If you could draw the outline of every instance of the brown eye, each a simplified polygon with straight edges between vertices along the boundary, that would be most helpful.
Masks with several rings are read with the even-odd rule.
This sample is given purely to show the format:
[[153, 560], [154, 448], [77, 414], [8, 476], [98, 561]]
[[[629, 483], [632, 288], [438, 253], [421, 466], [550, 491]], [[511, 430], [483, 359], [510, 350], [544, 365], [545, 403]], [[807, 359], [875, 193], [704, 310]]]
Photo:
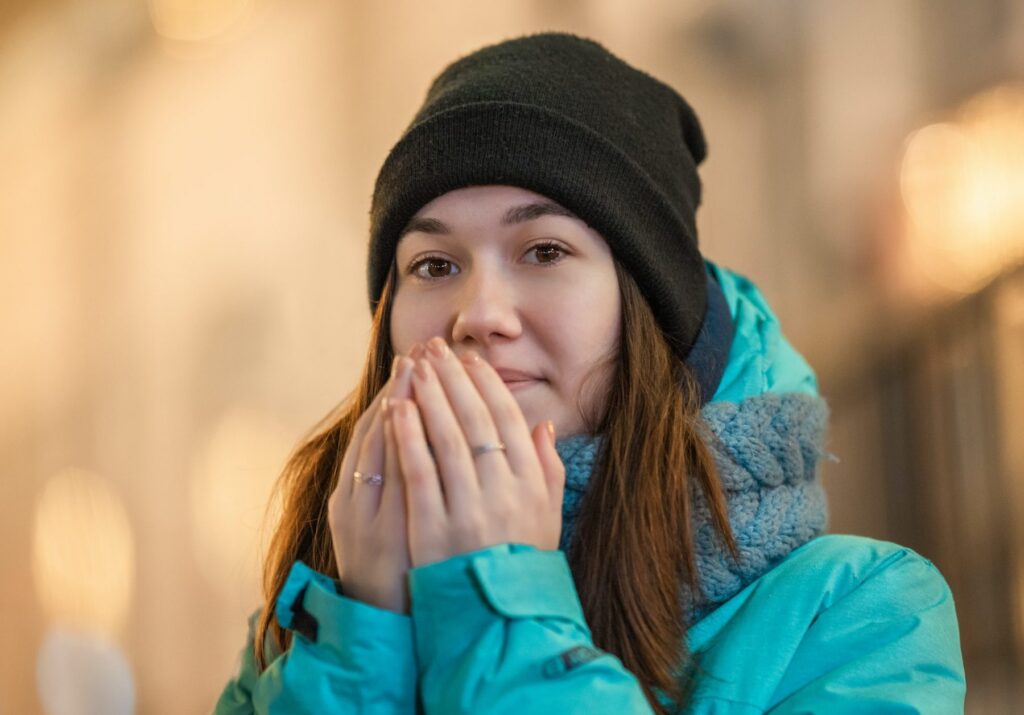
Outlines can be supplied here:
[[458, 272], [457, 268], [449, 261], [445, 259], [437, 257], [428, 257], [417, 262], [411, 268], [409, 272], [420, 278], [427, 280], [439, 279]]
[[559, 262], [564, 256], [565, 250], [560, 246], [553, 243], [546, 243], [534, 246], [530, 250], [537, 256], [537, 263], [542, 264], [551, 264]]
[[451, 265], [448, 261], [440, 260], [429, 260], [427, 263], [427, 272], [430, 277], [441, 277], [447, 274], [451, 266]]

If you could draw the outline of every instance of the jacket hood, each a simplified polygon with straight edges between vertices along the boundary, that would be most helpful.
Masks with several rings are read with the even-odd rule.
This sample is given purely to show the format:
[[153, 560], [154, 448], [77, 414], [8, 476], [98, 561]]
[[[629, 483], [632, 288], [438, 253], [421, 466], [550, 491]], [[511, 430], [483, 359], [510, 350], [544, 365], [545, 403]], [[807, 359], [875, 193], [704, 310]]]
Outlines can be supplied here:
[[815, 396], [819, 395], [817, 378], [811, 367], [782, 334], [779, 322], [760, 291], [749, 279], [737, 272], [704, 260], [722, 289], [734, 324], [734, 334], [726, 367], [713, 397], [712, 402], [740, 402], [750, 397], [767, 393], [803, 393]]

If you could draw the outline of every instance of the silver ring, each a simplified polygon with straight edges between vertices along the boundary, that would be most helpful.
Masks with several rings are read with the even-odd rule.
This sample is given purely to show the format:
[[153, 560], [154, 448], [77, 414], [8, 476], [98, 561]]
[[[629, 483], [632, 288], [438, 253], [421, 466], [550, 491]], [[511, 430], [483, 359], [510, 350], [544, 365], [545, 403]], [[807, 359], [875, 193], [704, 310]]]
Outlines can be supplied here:
[[356, 482], [360, 482], [374, 486], [382, 484], [383, 479], [383, 475], [377, 473], [366, 475], [358, 471], [353, 471], [353, 477]]
[[505, 445], [501, 441], [496, 443], [487, 443], [479, 446], [471, 447], [471, 453], [474, 458], [487, 452], [498, 450], [505, 451], [506, 449]]

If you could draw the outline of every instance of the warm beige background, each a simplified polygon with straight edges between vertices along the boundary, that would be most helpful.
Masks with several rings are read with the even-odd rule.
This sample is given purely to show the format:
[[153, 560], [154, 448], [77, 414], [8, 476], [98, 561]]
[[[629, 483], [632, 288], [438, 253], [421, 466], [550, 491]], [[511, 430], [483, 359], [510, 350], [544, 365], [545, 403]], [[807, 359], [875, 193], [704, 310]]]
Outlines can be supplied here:
[[[484, 44], [525, 32], [562, 28], [596, 38], [622, 57], [678, 88], [695, 105], [709, 139], [700, 237], [705, 254], [756, 279], [796, 344], [816, 367], [836, 418], [832, 448], [842, 461], [825, 466], [834, 529], [890, 538], [920, 549], [944, 570], [957, 596], [972, 687], [969, 711], [1000, 712], [1009, 707], [1022, 636], [1019, 522], [1024, 455], [1010, 440], [1024, 416], [1024, 279], [1012, 267], [1021, 258], [1024, 140], [1006, 117], [1024, 117], [1021, 89], [992, 90], [1024, 76], [1024, 4], [1007, 0], [753, 2], [580, 0], [479, 2], [206, 0], [21, 0], [0, 9], [0, 538], [4, 545], [0, 586], [0, 713], [42, 713], [40, 651], [51, 628], [123, 652], [133, 672], [138, 713], [205, 713], [231, 671], [256, 594], [257, 527], [270, 483], [294, 441], [352, 387], [366, 346], [365, 239], [375, 172], [419, 105], [431, 79], [449, 61]], [[964, 170], [959, 150], [987, 131], [985, 165]], [[951, 132], [913, 133], [936, 122], [950, 122]]]

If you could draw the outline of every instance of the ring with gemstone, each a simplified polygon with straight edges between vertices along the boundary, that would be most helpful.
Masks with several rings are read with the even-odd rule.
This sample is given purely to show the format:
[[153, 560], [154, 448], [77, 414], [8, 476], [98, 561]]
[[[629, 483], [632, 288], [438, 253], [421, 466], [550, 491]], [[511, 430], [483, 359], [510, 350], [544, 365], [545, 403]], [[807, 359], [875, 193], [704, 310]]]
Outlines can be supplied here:
[[353, 473], [353, 477], [356, 482], [360, 482], [371, 485], [381, 485], [383, 480], [383, 475], [376, 473], [367, 475], [355, 470]]

